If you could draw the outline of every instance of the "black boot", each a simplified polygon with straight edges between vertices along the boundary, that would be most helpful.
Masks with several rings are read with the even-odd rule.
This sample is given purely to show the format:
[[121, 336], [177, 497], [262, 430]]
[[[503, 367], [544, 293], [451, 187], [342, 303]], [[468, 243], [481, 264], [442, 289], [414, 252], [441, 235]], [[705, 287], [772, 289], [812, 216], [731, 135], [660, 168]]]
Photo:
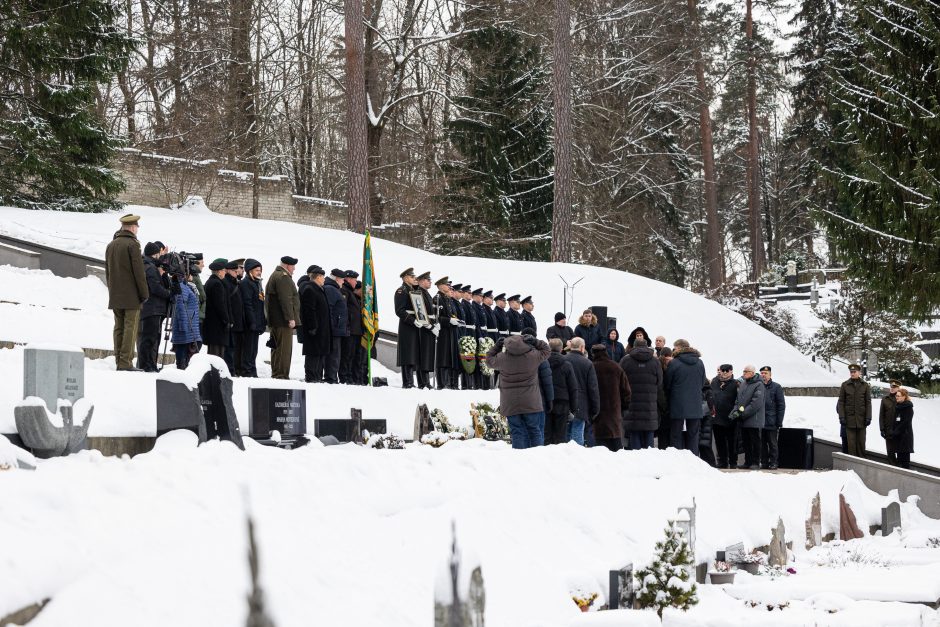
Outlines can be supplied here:
[[402, 383], [402, 387], [405, 389], [414, 388], [414, 366], [401, 366]]
[[426, 371], [418, 369], [417, 373], [417, 377], [418, 387], [423, 389], [425, 388], [430, 389], [429, 377], [429, 373]]

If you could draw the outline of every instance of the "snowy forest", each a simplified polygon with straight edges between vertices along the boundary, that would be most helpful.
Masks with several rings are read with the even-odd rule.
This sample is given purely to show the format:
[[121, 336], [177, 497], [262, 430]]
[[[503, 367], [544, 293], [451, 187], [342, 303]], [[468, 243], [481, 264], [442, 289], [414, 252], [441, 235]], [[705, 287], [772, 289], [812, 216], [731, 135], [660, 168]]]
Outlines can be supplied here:
[[[728, 283], [766, 279], [793, 258], [801, 269], [845, 265], [878, 297], [877, 305], [927, 317], [937, 304], [940, 233], [940, 4], [931, 0], [614, 0], [344, 0], [0, 0], [0, 163], [7, 175], [0, 183], [0, 203], [84, 210], [106, 208], [121, 184], [109, 165], [114, 149], [122, 145], [177, 157], [217, 160], [228, 169], [288, 177], [296, 194], [347, 201], [349, 191], [347, 148], [364, 121], [360, 155], [367, 155], [368, 222], [416, 225], [427, 249], [448, 254], [580, 262], [626, 270], [700, 291], [717, 290]], [[347, 64], [352, 58], [362, 66], [365, 98], [361, 117], [349, 125]], [[552, 246], [571, 240], [560, 256]]]

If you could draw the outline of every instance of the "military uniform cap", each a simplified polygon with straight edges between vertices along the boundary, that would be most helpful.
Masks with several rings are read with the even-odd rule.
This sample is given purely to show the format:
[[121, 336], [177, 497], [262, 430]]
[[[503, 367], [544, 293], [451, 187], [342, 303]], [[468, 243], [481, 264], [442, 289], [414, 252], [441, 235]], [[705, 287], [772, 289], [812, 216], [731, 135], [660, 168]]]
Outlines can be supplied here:
[[246, 259], [244, 258], [239, 258], [241, 259], [236, 259], [231, 263], [235, 263], [237, 267], [244, 267]]
[[509, 296], [507, 300], [510, 302], [519, 302], [520, 298], [520, 295], [516, 294], [516, 295]]
[[849, 371], [861, 371], [861, 367], [858, 363], [853, 363], [848, 366]]
[[346, 274], [347, 273], [343, 270], [337, 268], [335, 268], [330, 271], [331, 275], [338, 278], [344, 278]]
[[223, 266], [223, 270], [226, 263], [228, 263], [228, 259], [224, 258], [217, 258], [211, 263], [221, 263]]
[[769, 366], [762, 366], [759, 370], [759, 372], [767, 372], [772, 373], [772, 368]]
[[506, 296], [505, 293], [500, 293], [494, 297], [494, 300], [497, 301], [506, 300]]
[[432, 272], [428, 271], [423, 273], [416, 278], [419, 280], [430, 280], [431, 278], [431, 273]]
[[297, 265], [298, 259], [285, 254], [280, 260], [282, 264], [289, 265]]
[[893, 379], [889, 381], [889, 385], [893, 387], [901, 387], [903, 383], [895, 379]]
[[530, 305], [533, 301], [531, 296], [527, 296], [521, 300], [521, 304], [525, 304], [529, 303]]
[[435, 285], [439, 287], [440, 286], [446, 284], [448, 284], [449, 278], [450, 277], [445, 276], [438, 279], [435, 283]]
[[492, 290], [488, 290], [483, 293], [484, 298], [485, 297], [490, 298], [493, 296]]
[[357, 278], [359, 277], [359, 273], [354, 270], [347, 270], [344, 275], [345, 278]]
[[472, 288], [472, 286], [468, 285], [463, 285], [461, 291], [464, 292], [471, 292]]
[[318, 265], [314, 264], [307, 268], [306, 273], [308, 274], [321, 275], [325, 275], [325, 271]]
[[481, 288], [475, 288], [477, 289], [473, 290], [472, 295], [477, 296], [482, 296], [483, 293], [483, 289]]
[[225, 264], [225, 269], [228, 270], [237, 270], [238, 268], [238, 263], [235, 261], [230, 261]]
[[122, 225], [138, 225], [141, 216], [129, 213], [118, 219]]
[[462, 289], [462, 284], [456, 283], [451, 285], [452, 289], [457, 292], [460, 292]]
[[400, 277], [403, 278], [407, 276], [415, 276], [414, 268], [413, 267], [409, 267], [400, 273]]

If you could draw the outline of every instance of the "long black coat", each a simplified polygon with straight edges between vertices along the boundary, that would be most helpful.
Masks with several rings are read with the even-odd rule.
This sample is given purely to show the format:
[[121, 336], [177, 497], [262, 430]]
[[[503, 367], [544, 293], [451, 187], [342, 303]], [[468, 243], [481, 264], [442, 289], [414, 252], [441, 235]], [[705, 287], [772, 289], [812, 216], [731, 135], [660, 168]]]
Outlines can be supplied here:
[[230, 339], [230, 331], [232, 322], [231, 301], [229, 297], [229, 289], [219, 277], [213, 274], [205, 283], [206, 299], [206, 316], [203, 326], [203, 340], [206, 345], [221, 346], [228, 346]]
[[546, 332], [546, 338], [549, 340], [558, 338], [562, 343], [563, 348], [567, 346], [567, 344], [574, 336], [574, 332], [569, 326], [560, 326], [556, 324], [549, 327]]
[[298, 286], [300, 305], [300, 320], [301, 328], [299, 333], [300, 341], [303, 346], [303, 354], [323, 356], [331, 353], [331, 335], [330, 312], [326, 294], [323, 288], [305, 276], [298, 281]]
[[168, 288], [168, 279], [167, 275], [161, 276], [153, 258], [144, 256], [143, 261], [147, 285], [149, 290], [149, 296], [146, 301], [142, 304], [140, 317], [143, 318], [154, 316], [166, 316], [168, 311], [168, 304], [171, 293]]
[[562, 353], [553, 351], [549, 356], [548, 361], [552, 376], [554, 391], [554, 402], [565, 401], [569, 406], [569, 412], [576, 413], [578, 393], [578, 384], [574, 369]]
[[537, 324], [533, 314], [530, 312], [523, 309], [520, 315], [522, 319], [523, 328], [531, 328], [534, 332], [537, 337]]
[[463, 313], [466, 334], [479, 340], [480, 334], [480, 323], [477, 319], [476, 310], [472, 301], [468, 300], [461, 300], [460, 303]]
[[[435, 367], [436, 347], [436, 337], [429, 327], [419, 329], [420, 357], [420, 362], [419, 369], [423, 371], [433, 371]], [[421, 293], [425, 308], [430, 318], [429, 323], [434, 324], [437, 322], [432, 300], [429, 292], [419, 286], [414, 289]]]
[[509, 318], [506, 310], [498, 307], [494, 307], [493, 311], [496, 321], [499, 337], [508, 337], [509, 333]]
[[348, 311], [345, 298], [337, 282], [330, 277], [326, 277], [324, 285], [324, 289], [329, 307], [330, 323], [330, 332], [332, 337], [349, 337], [348, 318]]
[[415, 318], [413, 304], [411, 300], [411, 287], [403, 283], [396, 291], [394, 295], [394, 307], [396, 315], [399, 319], [398, 326], [398, 337], [396, 365], [416, 367], [420, 365], [420, 343], [418, 329], [415, 325]]
[[665, 373], [664, 384], [666, 395], [668, 399], [671, 419], [678, 420], [702, 419], [702, 386], [706, 380], [705, 367], [697, 350], [691, 348], [678, 350], [675, 357], [670, 363]]
[[495, 343], [499, 338], [499, 334], [497, 318], [493, 307], [483, 305], [484, 312], [486, 316], [487, 324], [489, 330], [488, 335]]
[[599, 411], [594, 421], [594, 430], [595, 438], [623, 438], [622, 414], [623, 408], [628, 407], [631, 399], [631, 388], [623, 370], [607, 356], [606, 351], [599, 351], [594, 353], [594, 363], [599, 393]]
[[472, 304], [476, 318], [480, 338], [489, 337], [489, 320], [486, 314], [486, 309], [482, 303], [471, 302]]
[[732, 377], [726, 381], [723, 381], [717, 376], [711, 380], [710, 385], [716, 410], [713, 423], [718, 426], [727, 427], [731, 425], [731, 421], [728, 416], [734, 408], [738, 390], [738, 381]]
[[244, 331], [259, 334], [264, 332], [267, 323], [264, 308], [264, 300], [262, 296], [262, 284], [260, 280], [256, 280], [247, 275], [243, 280], [239, 282], [239, 290], [244, 318]]
[[621, 361], [619, 365], [626, 375], [631, 389], [631, 398], [623, 417], [624, 429], [628, 431], [655, 431], [659, 425], [659, 407], [663, 390], [663, 373], [661, 365], [652, 347], [633, 348]]
[[359, 297], [355, 294], [354, 289], [344, 282], [341, 290], [346, 300], [347, 312], [347, 323], [350, 336], [359, 336], [363, 335], [361, 304]]
[[228, 291], [232, 316], [232, 327], [231, 329], [233, 333], [240, 333], [244, 331], [245, 320], [244, 309], [242, 305], [241, 294], [239, 288], [239, 282], [233, 275], [225, 275], [224, 283]]
[[459, 368], [459, 356], [457, 344], [457, 340], [460, 329], [458, 320], [453, 307], [452, 299], [439, 292], [432, 298], [432, 303], [440, 328], [436, 344], [436, 352], [437, 364], [439, 368]]
[[762, 428], [769, 429], [777, 429], [782, 428], [785, 414], [785, 397], [782, 386], [771, 379], [769, 383], [765, 384], [765, 422]]
[[896, 448], [896, 452], [901, 453], [914, 453], [914, 444], [912, 426], [913, 415], [914, 411], [912, 402], [908, 400], [896, 404], [896, 416], [898, 421], [894, 426], [892, 433], [895, 441]]
[[507, 312], [510, 334], [520, 334], [524, 326], [521, 314], [514, 309], [510, 308]]
[[578, 395], [577, 399], [575, 417], [580, 420], [590, 421], [598, 413], [600, 403], [597, 378], [593, 363], [583, 353], [571, 351], [565, 358], [571, 364], [578, 382]]

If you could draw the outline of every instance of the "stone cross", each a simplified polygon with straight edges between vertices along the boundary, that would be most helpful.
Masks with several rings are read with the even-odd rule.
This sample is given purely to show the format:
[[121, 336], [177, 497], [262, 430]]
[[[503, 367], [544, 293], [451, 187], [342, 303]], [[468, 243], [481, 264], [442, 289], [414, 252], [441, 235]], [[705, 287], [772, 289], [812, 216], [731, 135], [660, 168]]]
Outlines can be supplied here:
[[820, 495], [818, 491], [812, 501], [810, 517], [806, 522], [805, 534], [806, 532], [805, 545], [808, 550], [815, 546], [819, 546], [822, 544], [821, 521], [821, 500]]
[[58, 350], [27, 347], [24, 351], [23, 398], [35, 396], [44, 400], [49, 411], [57, 413], [58, 399], [66, 400], [73, 404], [84, 396], [84, 353], [80, 350]]
[[691, 554], [694, 561], [696, 538], [696, 513], [697, 507], [694, 497], [691, 506], [680, 506], [677, 511], [681, 514], [686, 511], [688, 518], [687, 540], [689, 544]]
[[881, 528], [882, 536], [890, 535], [896, 528], [900, 530], [901, 526], [900, 505], [898, 502], [892, 502], [886, 507], [882, 509], [882, 521]]
[[769, 548], [768, 562], [770, 566], [784, 566], [787, 562], [787, 553], [784, 524], [782, 518], [778, 518], [778, 522], [776, 526], [772, 531], [772, 537]]

